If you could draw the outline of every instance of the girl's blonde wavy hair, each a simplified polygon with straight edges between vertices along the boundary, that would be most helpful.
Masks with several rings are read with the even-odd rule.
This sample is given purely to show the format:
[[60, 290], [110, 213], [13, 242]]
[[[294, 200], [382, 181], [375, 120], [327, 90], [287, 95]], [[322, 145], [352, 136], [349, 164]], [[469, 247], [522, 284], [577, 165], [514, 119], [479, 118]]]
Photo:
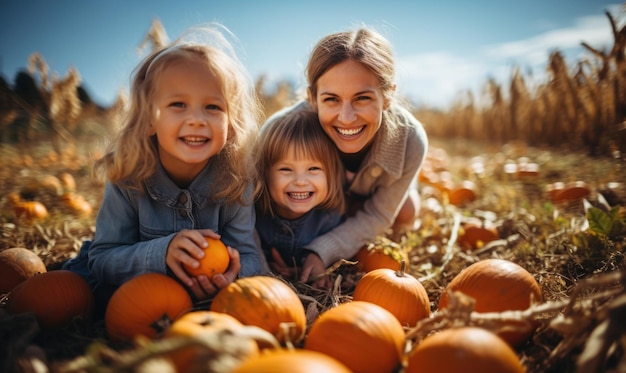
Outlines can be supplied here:
[[[235, 37], [224, 26], [214, 23], [208, 26], [193, 28], [175, 41], [152, 53], [143, 60], [133, 72], [128, 116], [121, 130], [109, 145], [105, 155], [95, 162], [94, 174], [106, 177], [110, 182], [133, 189], [144, 191], [144, 181], [153, 174], [159, 161], [156, 143], [150, 134], [150, 126], [154, 109], [152, 99], [160, 74], [172, 64], [181, 60], [202, 59], [220, 80], [222, 92], [227, 102], [226, 109], [229, 120], [228, 138], [225, 146], [211, 161], [222, 165], [214, 178], [220, 187], [218, 193], [212, 196], [213, 200], [224, 199], [228, 201], [244, 201], [244, 193], [247, 186], [256, 180], [256, 174], [252, 156], [258, 132], [258, 124], [261, 117], [261, 111], [252, 80], [235, 52], [234, 46], [227, 37]], [[200, 36], [204, 42], [196, 41]]]

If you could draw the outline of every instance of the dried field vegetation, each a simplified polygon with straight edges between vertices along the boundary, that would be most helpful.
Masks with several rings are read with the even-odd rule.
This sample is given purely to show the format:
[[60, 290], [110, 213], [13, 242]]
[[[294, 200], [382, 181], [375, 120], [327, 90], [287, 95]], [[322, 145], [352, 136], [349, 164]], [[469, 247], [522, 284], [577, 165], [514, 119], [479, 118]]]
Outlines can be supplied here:
[[[524, 311], [489, 314], [472, 313], [472, 301], [460, 296], [449, 310], [437, 313], [407, 331], [407, 337], [415, 344], [431, 332], [459, 325], [479, 325], [496, 331], [511, 319], [537, 322], [539, 326], [532, 340], [516, 350], [528, 372], [575, 372], [626, 371], [626, 292], [626, 176], [624, 158], [626, 142], [626, 27], [620, 28], [610, 13], [606, 13], [616, 40], [611, 51], [599, 51], [585, 44], [590, 55], [570, 72], [559, 52], [551, 53], [549, 67], [550, 79], [531, 90], [518, 70], [514, 71], [507, 95], [495, 81], [486, 83], [486, 104], [467, 96], [443, 113], [420, 108], [415, 115], [423, 121], [433, 144], [420, 179], [421, 210], [420, 226], [404, 235], [379, 237], [371, 246], [405, 249], [409, 258], [409, 273], [421, 280], [428, 292], [433, 312], [446, 285], [460, 270], [483, 258], [506, 258], [526, 268], [541, 285], [545, 300]], [[115, 130], [126, 105], [124, 95], [110, 108], [100, 108], [80, 89], [78, 71], [72, 69], [64, 79], [49, 81], [44, 57], [35, 54], [29, 63], [31, 72], [19, 75], [13, 90], [6, 84], [0, 92], [2, 139], [0, 146], [0, 250], [16, 247], [27, 247], [39, 255], [51, 271], [77, 252], [83, 240], [93, 237], [95, 218], [104, 186], [90, 177], [92, 160], [101, 154], [103, 138]], [[6, 345], [4, 365], [16, 361], [23, 371], [87, 371], [86, 366], [102, 371], [134, 370], [172, 346], [145, 341], [126, 349], [118, 349], [108, 342], [102, 325], [76, 323], [52, 334], [40, 331], [32, 317], [7, 315], [0, 307], [0, 337]], [[336, 286], [323, 292], [301, 283], [291, 283], [304, 302], [309, 322], [326, 309], [350, 299], [355, 284], [363, 274], [353, 262], [340, 262], [328, 271]], [[465, 227], [472, 222], [496, 226], [498, 239], [469, 249], [460, 242]], [[268, 115], [293, 100], [294, 94], [288, 83], [279, 85], [271, 95], [264, 94], [263, 79], [259, 78], [258, 89]], [[41, 201], [49, 211], [47, 217], [31, 221], [15, 214], [15, 195], [22, 201]], [[555, 200], [549, 192], [550, 185], [582, 181], [589, 191], [579, 198]], [[465, 180], [472, 182], [475, 198], [459, 203], [451, 203], [451, 190]], [[207, 341], [207, 348], [218, 356], [229, 357], [232, 352], [224, 341]], [[155, 23], [147, 38], [157, 46], [162, 31]], [[80, 197], [93, 208], [90, 213], [67, 201]]]

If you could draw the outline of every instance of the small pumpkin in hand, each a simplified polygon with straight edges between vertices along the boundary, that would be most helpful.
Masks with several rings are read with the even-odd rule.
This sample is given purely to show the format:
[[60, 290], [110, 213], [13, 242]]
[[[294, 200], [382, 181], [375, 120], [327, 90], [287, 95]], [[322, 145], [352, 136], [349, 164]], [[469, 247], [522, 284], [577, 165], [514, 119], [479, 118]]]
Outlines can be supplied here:
[[382, 307], [372, 303], [363, 301], [354, 301], [341, 304], [324, 312], [312, 323], [305, 342], [305, 349], [321, 352], [333, 357], [355, 372], [391, 372], [398, 368], [403, 354], [405, 339], [405, 334], [401, 324], [392, 313]]
[[29, 278], [37, 274], [47, 272], [46, 267], [41, 258], [31, 250], [24, 248], [16, 247], [4, 250], [0, 252], [0, 294], [8, 293], [14, 289], [19, 284]]
[[426, 290], [419, 280], [405, 272], [405, 262], [403, 261], [400, 269], [396, 271], [386, 268], [376, 269], [366, 273], [357, 283], [354, 290], [353, 297], [353, 301], [366, 301], [379, 305], [392, 313], [403, 326], [413, 327], [420, 320], [430, 316], [430, 302]]
[[204, 257], [200, 260], [200, 264], [198, 267], [194, 268], [185, 264], [184, 267], [188, 274], [195, 277], [203, 274], [210, 278], [217, 274], [223, 274], [228, 268], [230, 261], [230, 257], [226, 245], [219, 239], [209, 237], [205, 237], [208, 245], [204, 250]]
[[[445, 309], [448, 305], [448, 291], [459, 291], [475, 299], [475, 311], [480, 313], [509, 311], [510, 310], [524, 310], [530, 307], [533, 301], [539, 303], [542, 299], [542, 292], [538, 283], [528, 271], [519, 265], [510, 261], [502, 259], [486, 259], [474, 263], [462, 271], [448, 284], [439, 301], [439, 309]], [[513, 346], [517, 346], [528, 339], [534, 331], [534, 327], [521, 322], [510, 325], [518, 330], [498, 332], [497, 334]]]
[[523, 373], [525, 370], [515, 352], [507, 343], [493, 333], [478, 327], [463, 327], [444, 330], [436, 334], [428, 336], [409, 353], [405, 373], [434, 372], [440, 372], [444, 373], [451, 372], [478, 373], [488, 372], [509, 373]]
[[35, 314], [40, 326], [44, 329], [52, 329], [69, 325], [75, 318], [80, 317], [87, 320], [91, 317], [94, 306], [94, 296], [90, 287], [80, 275], [67, 270], [57, 270], [38, 274], [29, 278], [14, 288], [9, 297], [7, 304], [7, 311], [12, 314], [31, 312]]
[[282, 343], [287, 341], [296, 342], [303, 338], [306, 327], [306, 316], [303, 304], [295, 290], [278, 278], [258, 275], [249, 277], [240, 278], [218, 291], [210, 306], [210, 311], [223, 312], [233, 316], [243, 324], [257, 326], [271, 333]]
[[108, 304], [105, 314], [105, 327], [110, 338], [115, 342], [127, 342], [140, 335], [150, 338], [154, 338], [161, 335], [171, 324], [177, 318], [192, 308], [192, 301], [185, 288], [174, 279], [166, 275], [158, 273], [146, 273], [137, 276], [123, 284], [115, 291]]

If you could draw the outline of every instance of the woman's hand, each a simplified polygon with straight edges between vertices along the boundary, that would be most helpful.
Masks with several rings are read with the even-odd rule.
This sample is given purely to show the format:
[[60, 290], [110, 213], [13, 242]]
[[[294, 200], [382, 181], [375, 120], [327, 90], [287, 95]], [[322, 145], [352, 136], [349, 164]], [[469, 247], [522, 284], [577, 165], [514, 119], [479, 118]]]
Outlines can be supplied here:
[[329, 288], [333, 285], [330, 279], [327, 275], [324, 275], [326, 268], [323, 262], [319, 256], [312, 251], [306, 258], [303, 265], [300, 280], [304, 282], [312, 281], [312, 286], [315, 288]]

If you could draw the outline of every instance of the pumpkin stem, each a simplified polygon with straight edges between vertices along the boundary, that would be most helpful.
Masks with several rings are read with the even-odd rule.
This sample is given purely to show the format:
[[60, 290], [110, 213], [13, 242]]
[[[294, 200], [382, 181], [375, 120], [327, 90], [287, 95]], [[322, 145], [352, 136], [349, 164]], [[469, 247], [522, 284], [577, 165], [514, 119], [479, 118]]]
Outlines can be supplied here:
[[397, 272], [396, 270], [396, 275], [399, 277], [403, 277], [405, 276], [406, 266], [406, 261], [403, 259], [402, 259], [400, 264], [400, 268]]

